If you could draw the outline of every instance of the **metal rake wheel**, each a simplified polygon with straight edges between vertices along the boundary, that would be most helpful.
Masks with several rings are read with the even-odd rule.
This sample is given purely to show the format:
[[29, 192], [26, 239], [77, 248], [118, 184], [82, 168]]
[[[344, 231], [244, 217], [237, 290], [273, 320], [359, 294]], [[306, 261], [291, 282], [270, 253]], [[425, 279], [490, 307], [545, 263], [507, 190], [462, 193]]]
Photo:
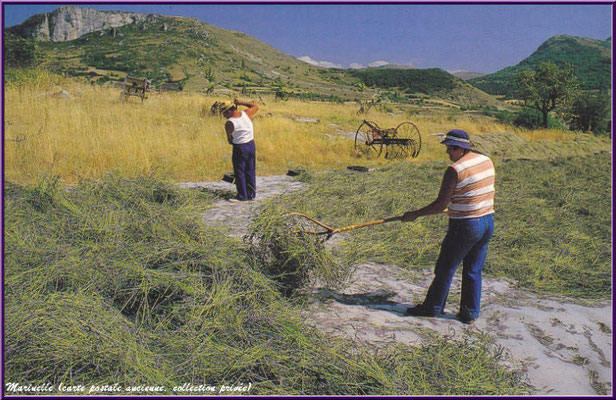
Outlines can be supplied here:
[[419, 130], [416, 125], [408, 121], [400, 123], [394, 130], [395, 134], [387, 141], [386, 158], [405, 158], [410, 157], [415, 158], [419, 155], [421, 148], [421, 136]]
[[383, 147], [383, 141], [379, 133], [380, 130], [377, 124], [373, 122], [364, 120], [357, 130], [354, 143], [355, 149], [365, 155], [376, 155], [377, 158], [382, 153]]

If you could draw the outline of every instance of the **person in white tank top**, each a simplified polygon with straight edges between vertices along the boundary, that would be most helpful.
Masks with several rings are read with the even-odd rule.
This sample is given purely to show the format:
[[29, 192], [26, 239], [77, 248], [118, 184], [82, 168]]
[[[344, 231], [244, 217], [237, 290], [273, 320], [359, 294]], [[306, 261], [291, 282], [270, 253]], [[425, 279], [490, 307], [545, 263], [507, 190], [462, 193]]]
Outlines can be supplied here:
[[[254, 127], [252, 122], [252, 118], [259, 108], [257, 104], [241, 100], [236, 98], [233, 102], [224, 102], [221, 112], [227, 119], [225, 125], [225, 129], [228, 143], [233, 145], [233, 152], [232, 159], [234, 170], [236, 188], [237, 188], [237, 197], [228, 201], [237, 202], [253, 200], [256, 195], [256, 151], [254, 141]], [[240, 111], [237, 106], [243, 106], [248, 107], [246, 110]]]

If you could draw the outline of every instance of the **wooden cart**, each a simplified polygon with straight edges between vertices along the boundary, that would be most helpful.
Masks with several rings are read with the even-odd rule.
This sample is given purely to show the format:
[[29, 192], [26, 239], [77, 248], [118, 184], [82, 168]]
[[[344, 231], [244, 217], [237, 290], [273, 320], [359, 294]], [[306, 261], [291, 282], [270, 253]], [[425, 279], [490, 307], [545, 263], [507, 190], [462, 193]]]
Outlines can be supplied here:
[[151, 81], [146, 78], [136, 77], [127, 75], [124, 82], [124, 88], [122, 94], [123, 100], [127, 101], [130, 96], [135, 96], [141, 98], [142, 102], [147, 99], [151, 91], [152, 86]]

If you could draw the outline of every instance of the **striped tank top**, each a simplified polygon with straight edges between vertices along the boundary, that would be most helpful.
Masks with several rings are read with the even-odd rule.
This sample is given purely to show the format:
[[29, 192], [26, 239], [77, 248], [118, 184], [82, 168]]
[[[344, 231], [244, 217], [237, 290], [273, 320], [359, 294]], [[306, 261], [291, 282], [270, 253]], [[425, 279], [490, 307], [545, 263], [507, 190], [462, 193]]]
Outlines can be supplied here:
[[450, 166], [457, 172], [458, 180], [455, 189], [448, 205], [448, 214], [451, 219], [464, 219], [481, 217], [495, 212], [493, 207], [495, 188], [494, 189], [495, 175], [494, 165], [489, 157], [475, 153], [469, 152], [456, 162]]

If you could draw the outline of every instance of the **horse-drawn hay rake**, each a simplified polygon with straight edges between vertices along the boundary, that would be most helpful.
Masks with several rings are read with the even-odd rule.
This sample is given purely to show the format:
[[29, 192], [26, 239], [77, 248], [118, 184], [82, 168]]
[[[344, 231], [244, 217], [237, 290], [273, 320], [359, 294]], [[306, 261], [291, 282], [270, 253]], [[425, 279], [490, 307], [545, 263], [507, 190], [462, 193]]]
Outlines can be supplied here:
[[379, 157], [385, 147], [385, 158], [394, 158], [417, 157], [421, 149], [421, 136], [417, 126], [408, 121], [400, 123], [396, 128], [381, 129], [375, 122], [364, 120], [356, 132], [354, 144], [356, 150], [366, 155], [373, 154]]

